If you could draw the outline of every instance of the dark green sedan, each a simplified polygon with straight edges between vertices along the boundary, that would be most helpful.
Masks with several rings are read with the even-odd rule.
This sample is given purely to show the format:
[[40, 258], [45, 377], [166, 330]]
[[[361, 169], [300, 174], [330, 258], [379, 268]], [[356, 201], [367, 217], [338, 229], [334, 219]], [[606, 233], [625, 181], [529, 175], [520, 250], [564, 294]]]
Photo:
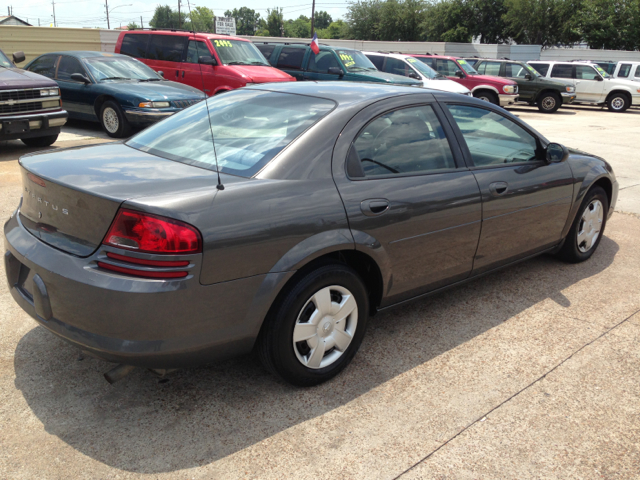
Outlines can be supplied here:
[[25, 66], [25, 69], [55, 79], [60, 87], [63, 105], [70, 118], [100, 122], [108, 135], [117, 138], [128, 137], [132, 132], [132, 127], [144, 127], [150, 125], [202, 100], [206, 97], [200, 90], [180, 83], [169, 81], [141, 62], [124, 55], [90, 51], [51, 52], [38, 57]]
[[505, 59], [466, 58], [467, 62], [471, 64], [480, 74], [505, 77], [518, 83], [519, 102], [527, 102], [530, 106], [535, 104], [542, 113], [554, 113], [564, 104], [569, 104], [576, 99], [575, 87], [547, 79], [542, 76], [533, 68], [524, 62]]

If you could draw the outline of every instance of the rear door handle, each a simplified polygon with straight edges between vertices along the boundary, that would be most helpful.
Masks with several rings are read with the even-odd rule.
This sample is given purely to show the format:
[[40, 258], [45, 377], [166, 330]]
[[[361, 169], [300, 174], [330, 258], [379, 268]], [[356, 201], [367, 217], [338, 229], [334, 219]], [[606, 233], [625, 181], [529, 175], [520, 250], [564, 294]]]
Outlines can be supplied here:
[[508, 192], [508, 184], [505, 182], [494, 182], [489, 185], [489, 189], [492, 195], [495, 196], [501, 196]]
[[369, 216], [375, 216], [380, 215], [386, 212], [389, 208], [390, 202], [386, 199], [369, 199], [361, 202], [361, 210], [364, 215]]
[[183, 79], [185, 75], [185, 71], [183, 69], [182, 73], [182, 77]]

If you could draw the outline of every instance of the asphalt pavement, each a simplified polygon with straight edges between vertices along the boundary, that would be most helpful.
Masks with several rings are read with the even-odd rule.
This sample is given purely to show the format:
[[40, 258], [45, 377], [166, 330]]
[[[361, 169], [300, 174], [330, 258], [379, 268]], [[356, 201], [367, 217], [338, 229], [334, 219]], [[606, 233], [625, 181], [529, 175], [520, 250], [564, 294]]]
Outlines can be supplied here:
[[[34, 323], [13, 301], [4, 281], [0, 284], [0, 479], [110, 478], [207, 479], [215, 478], [440, 479], [544, 478], [625, 479], [640, 478], [640, 246], [640, 160], [637, 147], [640, 124], [640, 108], [621, 115], [591, 107], [562, 108], [557, 115], [545, 115], [530, 107], [510, 109], [553, 141], [603, 156], [612, 164], [621, 185], [619, 204], [596, 254], [587, 262], [571, 266], [545, 255], [463, 286], [374, 316], [360, 351], [345, 372], [326, 384], [306, 389], [294, 388], [269, 375], [252, 356], [215, 365], [178, 371], [163, 380], [139, 369], [115, 385], [108, 385], [101, 376], [111, 365], [92, 358], [78, 359], [78, 352]], [[0, 217], [7, 218], [18, 203], [21, 191], [17, 157], [28, 150], [18, 142], [0, 142]], [[54, 148], [110, 141], [98, 128], [76, 123], [66, 128]]]

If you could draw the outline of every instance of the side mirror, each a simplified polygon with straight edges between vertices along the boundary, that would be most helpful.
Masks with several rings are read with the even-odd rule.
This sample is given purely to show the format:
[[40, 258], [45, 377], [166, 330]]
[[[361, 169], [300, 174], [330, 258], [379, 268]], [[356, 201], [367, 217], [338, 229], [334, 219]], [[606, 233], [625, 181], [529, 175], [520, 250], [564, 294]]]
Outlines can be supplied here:
[[13, 53], [13, 62], [16, 64], [21, 63], [25, 61], [25, 56], [24, 52], [20, 51]]
[[198, 63], [201, 64], [206, 65], [210, 65], [214, 66], [217, 65], [217, 61], [211, 56], [206, 55], [208, 56], [199, 56], [198, 59]]
[[84, 75], [79, 73], [75, 73], [71, 75], [70, 79], [77, 82], [81, 82], [85, 84], [88, 84], [92, 82]]
[[603, 81], [603, 78], [599, 75], [597, 75], [595, 79], [595, 80], [601, 82], [599, 81]]
[[566, 147], [560, 144], [556, 143], [550, 143], [546, 149], [546, 159], [547, 163], [559, 163], [563, 161], [568, 157], [569, 153]]
[[528, 73], [527, 74], [526, 73], [524, 77], [526, 80], [530, 80], [529, 81], [533, 79], [532, 75]]
[[464, 73], [460, 70], [456, 70], [454, 74], [456, 74], [454, 75], [460, 78], [464, 78]]
[[343, 76], [344, 74], [343, 70], [339, 67], [329, 67], [328, 72], [330, 74], [336, 75]]
[[422, 78], [417, 73], [413, 72], [412, 72], [407, 75], [411, 78], [418, 80], [422, 80]]
[[164, 78], [164, 73], [165, 72], [161, 71], [156, 72], [162, 77]]

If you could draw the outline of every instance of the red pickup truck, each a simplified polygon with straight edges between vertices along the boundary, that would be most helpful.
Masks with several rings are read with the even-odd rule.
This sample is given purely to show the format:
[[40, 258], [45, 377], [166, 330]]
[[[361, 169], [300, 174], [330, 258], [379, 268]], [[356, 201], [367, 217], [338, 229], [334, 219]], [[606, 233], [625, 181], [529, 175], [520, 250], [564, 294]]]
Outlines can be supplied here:
[[503, 106], [514, 104], [518, 97], [518, 86], [516, 82], [500, 77], [481, 75], [468, 63], [463, 59], [449, 56], [412, 54], [412, 56], [426, 64], [441, 74], [461, 84], [473, 92], [474, 97], [490, 102], [496, 105]]

